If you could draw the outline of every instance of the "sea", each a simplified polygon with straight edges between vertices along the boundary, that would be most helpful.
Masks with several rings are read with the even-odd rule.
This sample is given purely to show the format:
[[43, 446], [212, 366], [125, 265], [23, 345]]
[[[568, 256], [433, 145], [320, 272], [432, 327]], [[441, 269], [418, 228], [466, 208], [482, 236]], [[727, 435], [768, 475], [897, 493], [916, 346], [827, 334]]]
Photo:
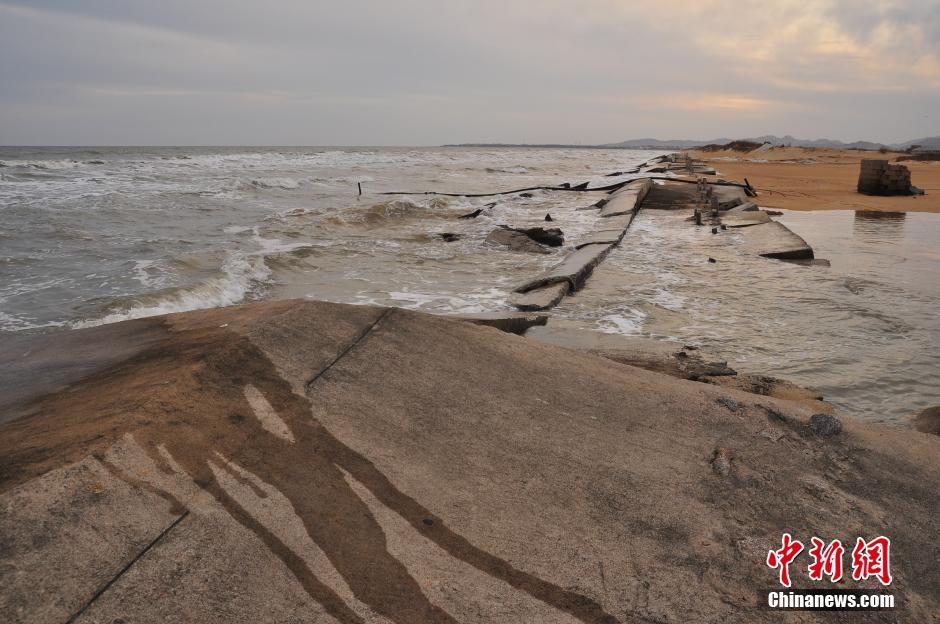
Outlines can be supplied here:
[[[485, 194], [523, 188], [588, 182], [590, 189], [630, 177], [622, 174], [659, 153], [638, 150], [452, 147], [174, 147], [28, 148], [0, 147], [0, 336], [59, 331], [160, 314], [273, 299], [306, 298], [356, 304], [391, 305], [445, 315], [508, 311], [511, 288], [561, 260], [572, 242], [594, 229], [597, 213], [589, 208], [602, 194], [541, 190], [474, 197], [424, 193]], [[914, 412], [940, 403], [940, 215], [913, 212], [888, 214], [845, 211], [787, 211], [777, 218], [806, 239], [832, 266], [801, 266], [744, 254], [738, 233], [695, 228], [678, 215], [642, 210], [621, 245], [614, 250], [585, 288], [552, 313], [565, 326], [693, 344], [728, 359], [741, 371], [765, 373], [815, 388], [843, 414], [904, 427]], [[486, 235], [499, 225], [560, 227], [568, 244], [545, 254], [515, 252], [485, 242]], [[476, 218], [458, 218], [480, 210]]]

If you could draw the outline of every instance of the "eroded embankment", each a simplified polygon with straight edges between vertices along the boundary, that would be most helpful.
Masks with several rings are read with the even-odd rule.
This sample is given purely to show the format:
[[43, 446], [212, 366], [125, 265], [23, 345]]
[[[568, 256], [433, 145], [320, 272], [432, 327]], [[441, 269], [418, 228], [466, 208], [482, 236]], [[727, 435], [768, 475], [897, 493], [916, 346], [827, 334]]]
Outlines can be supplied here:
[[[554, 267], [516, 287], [510, 298], [511, 304], [522, 310], [546, 310], [558, 305], [564, 297], [580, 289], [596, 267], [623, 240], [639, 209], [687, 211], [696, 226], [713, 226], [713, 234], [731, 227], [741, 229], [744, 249], [755, 255], [784, 260], [813, 260], [813, 249], [801, 238], [748, 199], [757, 195], [749, 183], [733, 183], [722, 180], [709, 181], [702, 175], [714, 175], [717, 171], [686, 155], [672, 154], [650, 160], [629, 173], [647, 176], [657, 172], [685, 174], [689, 177], [643, 177], [608, 190], [610, 196], [593, 205], [599, 210], [596, 228], [573, 247], [573, 251]], [[610, 175], [624, 175], [623, 171]]]
[[[313, 302], [285, 301], [172, 316], [59, 334], [60, 351], [37, 360], [27, 340], [3, 352], [25, 372], [52, 376], [68, 386], [28, 391], [0, 432], [0, 526], [4, 535], [0, 611], [11, 621], [190, 621], [489, 622], [778, 621], [776, 614], [760, 608], [758, 590], [773, 586], [776, 573], [763, 563], [784, 530], [805, 540], [815, 535], [850, 543], [858, 536], [890, 535], [898, 611], [868, 614], [870, 621], [926, 621], [940, 606], [936, 545], [940, 439], [847, 421], [841, 434], [825, 436], [807, 426], [811, 411], [794, 403], [677, 379], [460, 321], [400, 310]], [[117, 359], [97, 360], [79, 374], [60, 376], [90, 332], [127, 350]], [[803, 570], [792, 569], [798, 586], [809, 585]], [[827, 621], [824, 613], [803, 613], [805, 621]]]

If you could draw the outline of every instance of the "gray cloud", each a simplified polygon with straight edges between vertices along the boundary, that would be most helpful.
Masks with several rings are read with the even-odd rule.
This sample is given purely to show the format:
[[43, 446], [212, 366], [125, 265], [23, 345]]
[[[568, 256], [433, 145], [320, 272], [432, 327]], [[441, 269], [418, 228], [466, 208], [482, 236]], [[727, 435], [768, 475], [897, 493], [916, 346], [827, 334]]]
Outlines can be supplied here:
[[940, 107], [940, 2], [698, 2], [679, 11], [672, 3], [545, 2], [301, 2], [85, 0], [34, 0], [0, 6], [0, 144], [434, 144], [464, 141], [605, 142], [634, 136], [695, 137], [773, 133], [892, 141], [940, 133], [936, 112]]

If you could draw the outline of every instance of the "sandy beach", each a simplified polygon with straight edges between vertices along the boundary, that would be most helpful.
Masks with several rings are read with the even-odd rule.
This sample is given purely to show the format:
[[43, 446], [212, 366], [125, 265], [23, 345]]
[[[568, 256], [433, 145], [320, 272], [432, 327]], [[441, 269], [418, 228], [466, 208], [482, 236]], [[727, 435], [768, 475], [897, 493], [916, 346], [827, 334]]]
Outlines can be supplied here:
[[777, 147], [763, 152], [715, 151], [689, 150], [690, 155], [714, 166], [721, 178], [742, 180], [746, 177], [760, 192], [760, 205], [764, 207], [797, 210], [864, 210], [894, 212], [940, 212], [940, 162], [902, 161], [911, 171], [913, 184], [926, 191], [926, 195], [889, 197], [867, 196], [856, 192], [860, 161], [867, 158], [886, 159], [893, 163], [905, 153], [849, 150]]

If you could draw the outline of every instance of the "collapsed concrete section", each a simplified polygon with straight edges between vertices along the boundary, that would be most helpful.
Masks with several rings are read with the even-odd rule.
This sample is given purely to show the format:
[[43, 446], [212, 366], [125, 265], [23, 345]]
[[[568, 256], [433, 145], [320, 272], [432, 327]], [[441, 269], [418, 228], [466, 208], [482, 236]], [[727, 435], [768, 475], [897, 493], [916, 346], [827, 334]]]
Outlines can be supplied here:
[[590, 275], [596, 265], [602, 261], [612, 248], [612, 244], [590, 244], [581, 247], [566, 257], [563, 261], [546, 272], [519, 286], [514, 291], [518, 293], [525, 293], [542, 287], [564, 282], [568, 284], [571, 290], [577, 290]]
[[561, 262], [541, 275], [517, 287], [508, 301], [521, 310], [546, 310], [559, 304], [566, 295], [579, 289], [594, 269], [621, 240], [632, 222], [634, 216], [653, 185], [651, 180], [644, 178], [625, 185], [611, 194], [610, 198], [604, 201], [600, 214], [600, 229], [589, 234], [575, 245], [575, 251]]
[[632, 214], [636, 211], [647, 195], [652, 185], [652, 181], [648, 179], [640, 179], [632, 182], [626, 185], [621, 189], [612, 194], [610, 198], [601, 209], [600, 217], [609, 217], [628, 214]]
[[895, 164], [890, 164], [887, 160], [873, 159], [861, 159], [860, 172], [857, 188], [858, 192], [873, 195], [912, 195], [911, 172], [905, 165]]
[[622, 239], [630, 225], [637, 211], [653, 185], [650, 179], [640, 179], [632, 182], [613, 192], [602, 206], [599, 219], [600, 229], [590, 234], [575, 245], [575, 250], [560, 263], [541, 275], [517, 287], [510, 297], [510, 303], [521, 310], [544, 310], [556, 306], [566, 295], [579, 289], [595, 268]]
[[[17, 361], [23, 392], [12, 407], [21, 416], [0, 427], [0, 531], [3, 547], [0, 611], [5, 622], [323, 622], [395, 624], [513, 622], [612, 624], [619, 622], [777, 622], [780, 615], [763, 608], [758, 590], [777, 582], [765, 559], [785, 530], [798, 539], [890, 535], [897, 610], [865, 613], [869, 622], [927, 622], [940, 608], [940, 571], [934, 554], [939, 527], [940, 437], [844, 419], [843, 431], [825, 436], [811, 426], [813, 410], [791, 402], [674, 378], [467, 323], [408, 311], [304, 301], [285, 301], [176, 315], [56, 334], [57, 352], [42, 351], [25, 339], [3, 355]], [[78, 348], [98, 340], [122, 347], [117, 357], [87, 359], [82, 372], [69, 371]], [[801, 612], [801, 622], [829, 622], [826, 612]], [[67, 389], [42, 385], [45, 374], [69, 380]]]
[[[732, 228], [746, 227], [771, 222], [772, 220], [767, 212], [762, 210], [757, 209], [753, 204], [746, 204], [727, 211], [721, 214], [720, 219], [721, 225]], [[753, 205], [753, 210], [749, 209]]]
[[571, 291], [571, 287], [569, 282], [565, 281], [534, 289], [523, 293], [514, 292], [510, 294], [509, 303], [520, 310], [527, 311], [538, 311], [551, 309], [559, 304]]
[[811, 246], [802, 238], [781, 223], [773, 221], [739, 229], [744, 238], [742, 244], [746, 250], [756, 255], [770, 258], [792, 260], [808, 260], [814, 258], [814, 252]]

